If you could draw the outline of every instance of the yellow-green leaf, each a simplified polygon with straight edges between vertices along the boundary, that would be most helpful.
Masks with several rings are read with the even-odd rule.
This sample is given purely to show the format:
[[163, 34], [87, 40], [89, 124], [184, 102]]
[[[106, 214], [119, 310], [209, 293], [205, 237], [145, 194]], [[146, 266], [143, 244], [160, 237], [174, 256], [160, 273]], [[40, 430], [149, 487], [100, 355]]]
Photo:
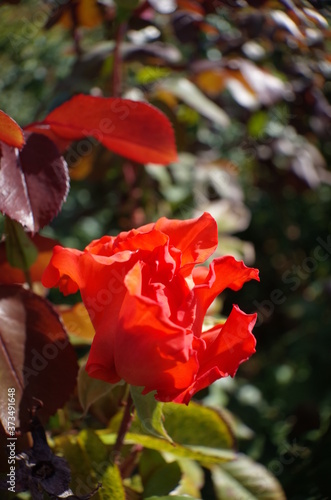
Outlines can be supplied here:
[[[64, 435], [54, 438], [56, 452], [64, 456], [68, 462], [70, 467], [72, 480], [70, 485], [73, 492], [77, 495], [87, 495], [93, 490], [94, 490], [98, 483], [97, 477], [91, 465], [89, 457], [85, 452], [81, 442], [79, 443], [76, 436], [70, 435]], [[96, 500], [99, 498], [99, 491], [94, 498]]]
[[[124, 444], [129, 445], [137, 444], [147, 448], [163, 452], [171, 453], [174, 456], [192, 459], [204, 464], [212, 464], [224, 462], [235, 459], [236, 455], [232, 450], [227, 450], [214, 448], [203, 446], [197, 446], [173, 444], [163, 439], [152, 436], [132, 433], [127, 433], [124, 440]], [[107, 445], [113, 445], [116, 440], [117, 434], [101, 431], [99, 432], [100, 439]]]
[[163, 411], [165, 419], [165, 428], [175, 443], [189, 445], [195, 445], [226, 450], [234, 448], [234, 436], [227, 422], [224, 418], [222, 414], [213, 409], [191, 402], [188, 406], [171, 403], [164, 404]]
[[173, 495], [169, 496], [155, 496], [149, 497], [146, 499], [144, 500], [191, 500], [189, 499], [197, 500], [199, 500], [195, 498], [187, 495], [181, 496], [176, 495]]
[[[109, 463], [109, 454], [107, 448], [96, 433], [94, 430], [86, 429], [81, 431], [77, 439], [79, 444], [85, 452], [89, 459], [91, 463], [93, 469], [100, 475], [105, 471]], [[103, 468], [99, 469], [101, 465]]]
[[101, 480], [102, 486], [99, 492], [99, 496], [101, 500], [125, 500], [125, 491], [122, 480], [120, 472], [116, 465], [110, 465], [106, 470]]

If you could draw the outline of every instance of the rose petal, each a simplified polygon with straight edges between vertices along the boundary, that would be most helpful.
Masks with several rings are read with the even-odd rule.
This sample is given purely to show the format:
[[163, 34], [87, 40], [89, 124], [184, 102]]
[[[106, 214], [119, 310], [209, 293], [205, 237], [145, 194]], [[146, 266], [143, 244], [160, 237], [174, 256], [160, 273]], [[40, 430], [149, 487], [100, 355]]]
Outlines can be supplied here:
[[217, 227], [216, 222], [210, 214], [204, 213], [200, 218], [187, 220], [170, 220], [164, 217], [160, 219], [155, 225], [155, 229], [161, 231], [169, 236], [170, 240], [170, 244], [178, 249], [182, 252], [182, 268], [186, 269], [185, 275], [189, 275], [193, 268], [192, 264], [196, 264], [204, 262], [210, 257], [217, 247], [218, 239]]
[[[166, 387], [168, 391], [170, 387], [168, 380], [170, 375], [175, 372], [175, 378], [172, 382], [174, 390], [187, 385], [187, 381], [193, 377], [192, 366], [197, 370], [196, 360], [191, 356], [195, 354], [192, 349], [193, 337], [192, 332], [185, 329], [174, 323], [167, 317], [167, 313], [161, 305], [148, 298], [137, 295], [126, 296], [125, 307], [120, 311], [119, 326], [120, 330], [116, 337], [116, 352], [115, 356], [117, 370], [126, 381], [139, 386], [144, 386], [149, 390], [160, 390]], [[182, 376], [177, 378], [175, 367], [183, 363], [187, 365], [187, 373], [182, 373]]]
[[234, 375], [240, 363], [247, 359], [255, 350], [255, 340], [251, 332], [257, 315], [246, 315], [235, 305], [226, 322], [202, 333], [202, 324], [207, 310], [214, 298], [226, 288], [238, 291], [245, 282], [254, 279], [258, 280], [258, 270], [247, 267], [230, 256], [215, 259], [208, 269], [203, 267], [193, 268], [210, 256], [217, 243], [217, 230], [215, 220], [208, 214], [203, 214], [200, 218], [187, 221], [171, 221], [164, 218], [155, 223], [127, 232], [122, 232], [116, 237], [107, 236], [92, 242], [83, 252], [56, 247], [51, 261], [43, 277], [43, 283], [47, 286], [59, 285], [66, 294], [80, 289], [82, 297], [96, 331], [86, 368], [90, 376], [113, 383], [123, 379], [130, 384], [144, 387], [143, 394], [156, 390], [156, 398], [162, 401], [174, 401], [186, 404], [196, 392], [204, 388], [220, 377]]
[[248, 359], [255, 351], [256, 340], [252, 333], [256, 320], [257, 314], [246, 314], [235, 304], [228, 318], [224, 324], [218, 325], [207, 331], [202, 334], [202, 338], [206, 344], [206, 348], [199, 351], [198, 356], [199, 370], [195, 382], [178, 396], [174, 401], [180, 403], [188, 403], [194, 394], [213, 383], [217, 379], [228, 376], [234, 376], [240, 364]]
[[[194, 295], [197, 306], [196, 311], [196, 318], [194, 330], [198, 336], [201, 331], [204, 317], [208, 308], [216, 297], [227, 288], [237, 291], [242, 287], [244, 283], [253, 279], [259, 281], [259, 270], [247, 267], [242, 261], [237, 261], [233, 256], [224, 256], [219, 258], [214, 259], [210, 265], [208, 274], [205, 279], [205, 282], [196, 285], [192, 291]], [[200, 278], [203, 276], [201, 272]], [[195, 277], [199, 280], [198, 276]]]
[[53, 254], [50, 262], [48, 266], [45, 270], [42, 277], [42, 283], [45, 287], [49, 288], [57, 286], [59, 287], [61, 292], [65, 295], [71, 294], [77, 292], [81, 284], [81, 278], [78, 266], [78, 260], [82, 252], [78, 250], [68, 248], [64, 248], [58, 245], [56, 245], [53, 250]]

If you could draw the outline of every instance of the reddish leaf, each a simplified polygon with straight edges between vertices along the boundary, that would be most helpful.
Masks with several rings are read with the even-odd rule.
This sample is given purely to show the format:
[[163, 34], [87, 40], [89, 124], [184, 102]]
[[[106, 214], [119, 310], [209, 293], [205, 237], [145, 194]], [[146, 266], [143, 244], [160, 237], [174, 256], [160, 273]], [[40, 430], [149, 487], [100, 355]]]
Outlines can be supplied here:
[[39, 134], [29, 134], [25, 145], [20, 152], [15, 149], [6, 145], [2, 147], [0, 178], [0, 211], [19, 222], [29, 231], [36, 232], [51, 221], [59, 211], [66, 197], [69, 187], [69, 179], [67, 166], [53, 142], [48, 138]]
[[[36, 234], [31, 240], [38, 250], [38, 255], [37, 259], [29, 269], [31, 281], [34, 282], [41, 282], [41, 277], [51, 258], [53, 247], [59, 243], [55, 240]], [[3, 284], [25, 283], [26, 279], [24, 272], [17, 268], [12, 267], [7, 261], [5, 240], [0, 243], [0, 283]]]
[[0, 141], [2, 141], [8, 145], [14, 147], [18, 148], [22, 148], [25, 142], [22, 129], [19, 126], [12, 118], [2, 111], [0, 109]]
[[0, 401], [0, 417], [5, 429], [8, 429], [7, 388], [16, 388], [16, 427], [20, 426], [22, 430], [26, 429], [29, 419], [28, 411], [34, 404], [33, 397], [41, 400], [44, 408], [37, 414], [46, 419], [51, 415], [67, 401], [75, 386], [78, 367], [75, 351], [69, 342], [68, 337], [57, 314], [49, 302], [18, 285], [7, 286], [1, 285], [0, 290]]
[[64, 140], [71, 141], [81, 139], [88, 136], [94, 137], [106, 147], [119, 154], [141, 163], [149, 162], [163, 164], [175, 161], [177, 157], [173, 131], [170, 122], [159, 110], [148, 104], [119, 98], [107, 98], [97, 97], [80, 94], [60, 106], [53, 111], [41, 122], [29, 125], [26, 129], [47, 135], [53, 139], [61, 148]]

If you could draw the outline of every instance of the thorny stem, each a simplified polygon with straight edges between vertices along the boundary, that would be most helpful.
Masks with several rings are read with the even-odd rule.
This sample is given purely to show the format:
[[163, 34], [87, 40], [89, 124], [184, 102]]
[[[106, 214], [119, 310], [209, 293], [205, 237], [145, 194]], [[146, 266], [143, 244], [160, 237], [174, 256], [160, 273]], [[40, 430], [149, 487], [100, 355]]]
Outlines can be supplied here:
[[114, 447], [112, 451], [114, 463], [118, 463], [120, 452], [122, 448], [124, 440], [125, 435], [129, 429], [132, 421], [133, 416], [132, 412], [133, 408], [133, 402], [132, 397], [130, 392], [129, 392], [123, 416]]
[[122, 79], [122, 65], [121, 48], [121, 44], [123, 40], [127, 27], [127, 22], [123, 22], [119, 24], [117, 29], [115, 42], [114, 53], [113, 67], [112, 78], [112, 92], [114, 97], [119, 97], [121, 93]]

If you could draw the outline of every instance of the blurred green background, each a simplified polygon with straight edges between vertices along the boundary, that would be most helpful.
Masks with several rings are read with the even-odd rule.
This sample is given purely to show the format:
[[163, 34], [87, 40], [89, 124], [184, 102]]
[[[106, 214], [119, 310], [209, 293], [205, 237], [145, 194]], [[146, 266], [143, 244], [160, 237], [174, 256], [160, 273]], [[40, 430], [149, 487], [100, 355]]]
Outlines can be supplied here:
[[57, 238], [64, 245], [82, 248], [92, 239], [130, 229], [163, 216], [182, 218], [195, 216], [206, 210], [216, 218], [220, 232], [218, 255], [229, 253], [260, 269], [261, 283], [248, 283], [241, 292], [226, 292], [215, 306], [215, 313], [228, 314], [234, 301], [246, 312], [258, 311], [259, 317], [255, 332], [257, 339], [257, 353], [240, 368], [235, 379], [219, 381], [198, 396], [208, 404], [225, 406], [246, 424], [239, 448], [272, 471], [284, 487], [287, 497], [294, 500], [319, 500], [331, 498], [330, 461], [331, 432], [330, 427], [331, 279], [331, 174], [328, 166], [331, 159], [331, 33], [330, 29], [331, 9], [325, 1], [225, 1], [103, 2], [87, 1], [65, 2], [31, 0], [18, 2], [0, 2], [0, 107], [21, 125], [40, 119], [56, 106], [78, 92], [109, 96], [113, 95], [114, 39], [119, 40], [121, 96], [148, 101], [161, 109], [173, 122], [179, 154], [178, 163], [166, 167], [135, 165], [97, 145], [84, 151], [78, 142], [66, 153], [71, 175], [71, 190], [61, 213], [41, 234]]

